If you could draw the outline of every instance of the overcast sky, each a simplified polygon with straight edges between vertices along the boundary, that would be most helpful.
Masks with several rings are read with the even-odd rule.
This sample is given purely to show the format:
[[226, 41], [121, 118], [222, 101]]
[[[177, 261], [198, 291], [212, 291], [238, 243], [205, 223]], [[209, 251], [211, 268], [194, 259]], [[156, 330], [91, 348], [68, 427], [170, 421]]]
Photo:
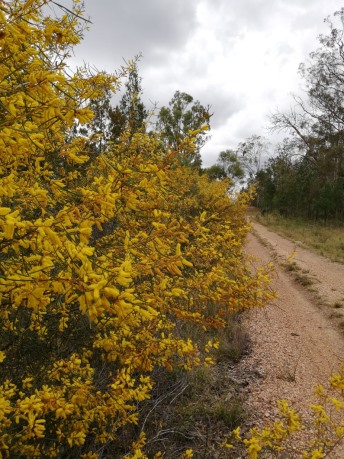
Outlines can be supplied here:
[[148, 108], [152, 108], [151, 100], [160, 106], [167, 105], [176, 90], [188, 93], [205, 105], [211, 105], [211, 110], [214, 114], [211, 120], [211, 139], [202, 150], [203, 166], [209, 166], [215, 162], [219, 152], [228, 148], [235, 148], [239, 142], [254, 134], [267, 136], [268, 115], [276, 110], [288, 109], [292, 102], [291, 94], [301, 91], [302, 82], [298, 74], [298, 65], [306, 60], [309, 53], [318, 47], [317, 36], [330, 30], [323, 20], [344, 6], [344, 1], [336, 0], [85, 0], [86, 11], [93, 23], [82, 44], [75, 49], [75, 60], [79, 63], [86, 61], [101, 70], [112, 72], [118, 70], [123, 63], [141, 53], [143, 57], [138, 64], [144, 93], [144, 100]]

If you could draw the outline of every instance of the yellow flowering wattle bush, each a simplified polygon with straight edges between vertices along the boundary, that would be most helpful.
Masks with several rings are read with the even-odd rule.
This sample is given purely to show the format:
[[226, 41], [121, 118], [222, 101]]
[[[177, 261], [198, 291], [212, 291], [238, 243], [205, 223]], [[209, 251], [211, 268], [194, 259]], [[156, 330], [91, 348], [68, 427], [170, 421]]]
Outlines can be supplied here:
[[[217, 343], [210, 339], [201, 350], [185, 333], [185, 324], [193, 324], [201, 331], [223, 327], [231, 312], [264, 304], [270, 294], [265, 290], [266, 276], [261, 272], [251, 275], [242, 255], [242, 243], [247, 230], [244, 212], [249, 195], [233, 201], [228, 197], [226, 183], [208, 183], [207, 178], [180, 166], [175, 152], [162, 151], [158, 135], [124, 133], [119, 143], [108, 144], [101, 155], [95, 155], [88, 138], [72, 134], [72, 126], [89, 122], [93, 115], [88, 102], [102, 97], [108, 90], [115, 91], [119, 83], [116, 77], [102, 73], [92, 74], [83, 68], [70, 75], [65, 65], [72, 48], [81, 38], [80, 17], [83, 13], [79, 1], [74, 1], [72, 11], [62, 8], [60, 17], [50, 17], [50, 0], [13, 0], [0, 2], [0, 145], [1, 151], [0, 174], [0, 327], [0, 457], [73, 457], [93, 459], [103, 457], [144, 457], [145, 433], [137, 433], [135, 441], [124, 450], [116, 441], [118, 432], [139, 422], [140, 406], [150, 397], [154, 382], [152, 375], [155, 369], [190, 368], [194, 365], [211, 362], [209, 351]], [[184, 142], [183, 150], [193, 152], [193, 133]]]

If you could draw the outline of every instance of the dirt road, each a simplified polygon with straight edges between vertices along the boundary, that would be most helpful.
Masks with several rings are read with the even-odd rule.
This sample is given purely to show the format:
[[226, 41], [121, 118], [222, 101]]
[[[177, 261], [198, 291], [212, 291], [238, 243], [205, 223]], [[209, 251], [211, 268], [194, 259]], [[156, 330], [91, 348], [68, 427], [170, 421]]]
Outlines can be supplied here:
[[[306, 417], [310, 419], [309, 403], [314, 403], [313, 390], [317, 383], [325, 383], [332, 372], [336, 370], [344, 359], [344, 332], [328, 317], [333, 311], [337, 321], [344, 321], [344, 265], [331, 262], [270, 231], [261, 225], [254, 224], [254, 233], [248, 238], [247, 249], [259, 262], [275, 261], [276, 268], [274, 277], [273, 286], [279, 298], [263, 310], [252, 312], [247, 324], [253, 343], [253, 352], [241, 362], [245, 368], [254, 369], [258, 377], [251, 382], [245, 390], [244, 397], [251, 412], [255, 425], [263, 426], [266, 420], [273, 419], [277, 412], [275, 401], [279, 399], [286, 399]], [[344, 447], [340, 447], [328, 457], [344, 459]], [[286, 457], [299, 457], [296, 446], [294, 450], [295, 454]], [[284, 262], [291, 271], [281, 267]], [[299, 279], [299, 283], [295, 280], [295, 276]], [[343, 319], [338, 316], [343, 314]]]

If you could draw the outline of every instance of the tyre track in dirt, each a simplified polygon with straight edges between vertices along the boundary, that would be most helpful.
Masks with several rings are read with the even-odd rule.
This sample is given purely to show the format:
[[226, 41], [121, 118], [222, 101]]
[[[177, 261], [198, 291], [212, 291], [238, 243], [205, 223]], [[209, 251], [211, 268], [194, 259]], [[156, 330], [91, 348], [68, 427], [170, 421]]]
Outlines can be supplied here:
[[302, 245], [302, 243], [289, 240], [271, 231], [261, 224], [255, 223], [253, 227], [256, 234], [260, 240], [264, 241], [270, 246], [273, 251], [282, 262], [286, 260], [290, 262], [295, 262], [303, 271], [309, 271], [309, 275], [315, 283], [314, 287], [323, 304], [327, 304], [332, 305], [336, 302], [343, 302], [344, 307], [344, 264], [333, 262], [326, 258], [310, 251]]
[[[278, 411], [276, 401], [284, 398], [295, 408], [299, 410], [304, 418], [310, 420], [311, 414], [308, 404], [314, 403], [313, 390], [318, 383], [325, 384], [332, 372], [339, 368], [340, 364], [344, 359], [344, 334], [328, 317], [330, 308], [333, 303], [343, 301], [344, 295], [344, 265], [332, 262], [311, 252], [295, 243], [284, 238], [270, 231], [262, 225], [253, 224], [254, 233], [249, 235], [246, 250], [252, 257], [252, 266], [273, 261], [275, 266], [272, 288], [277, 292], [278, 298], [264, 309], [251, 311], [246, 324], [252, 340], [252, 352], [240, 362], [244, 372], [253, 370], [259, 377], [253, 378], [243, 392], [246, 407], [251, 414], [252, 424], [262, 428], [269, 420], [274, 419]], [[303, 270], [309, 278], [313, 279], [312, 292], [297, 283], [290, 273], [279, 265], [292, 260], [296, 269]], [[299, 447], [308, 435], [304, 431], [299, 436], [287, 458], [300, 458]], [[344, 445], [327, 457], [333, 459], [344, 459]]]

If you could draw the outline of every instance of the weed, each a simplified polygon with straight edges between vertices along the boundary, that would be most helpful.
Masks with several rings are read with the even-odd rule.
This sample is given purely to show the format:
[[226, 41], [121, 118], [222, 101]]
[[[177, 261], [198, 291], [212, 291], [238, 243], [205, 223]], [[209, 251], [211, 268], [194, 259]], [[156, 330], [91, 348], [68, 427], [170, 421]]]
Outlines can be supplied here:
[[296, 361], [297, 362], [286, 362], [280, 372], [277, 376], [277, 378], [288, 382], [296, 382], [296, 375], [299, 362], [300, 358], [300, 354], [299, 356]]
[[250, 339], [249, 335], [244, 326], [239, 320], [235, 320], [230, 322], [226, 327], [219, 335], [219, 339], [220, 343], [219, 348], [217, 354], [217, 358], [220, 360], [227, 359], [234, 362], [238, 362], [245, 353], [249, 350], [250, 344]]
[[309, 270], [303, 269], [305, 270], [301, 270], [300, 266], [295, 262], [292, 262], [286, 261], [282, 263], [282, 265], [285, 269], [287, 271], [293, 274], [294, 279], [299, 283], [304, 286], [307, 287], [313, 284], [314, 280], [307, 274], [309, 274]]
[[200, 366], [196, 368], [188, 373], [188, 383], [189, 385], [187, 393], [191, 400], [198, 401], [200, 394], [206, 390], [211, 390], [216, 384], [216, 375], [212, 368]]
[[337, 309], [342, 308], [343, 308], [344, 305], [340, 302], [335, 302], [333, 306], [333, 307]]
[[[233, 456], [223, 450], [219, 451], [222, 432], [234, 429], [244, 422], [245, 415], [244, 408], [231, 374], [232, 362], [239, 360], [249, 347], [249, 337], [242, 323], [240, 314], [232, 314], [226, 327], [219, 335], [220, 346], [214, 357], [217, 361], [215, 365], [206, 367], [202, 366], [196, 367], [189, 371], [178, 369], [171, 371], [160, 369], [155, 372], [153, 395], [141, 417], [144, 421], [140, 427], [147, 433], [147, 437], [154, 439], [147, 444], [147, 450], [152, 457], [158, 451], [163, 449], [167, 457], [175, 459], [181, 455], [177, 451], [193, 448], [194, 456], [202, 458], [211, 457], [226, 459]], [[197, 335], [193, 327], [184, 326], [179, 328], [179, 333], [192, 334], [201, 342], [209, 340], [209, 334], [205, 333], [201, 336]]]
[[332, 312], [330, 315], [330, 318], [342, 318], [343, 316], [344, 315], [340, 312], [334, 311], [336, 312]]
[[241, 422], [243, 418], [244, 414], [244, 409], [243, 411], [241, 400], [236, 398], [228, 403], [221, 401], [218, 405], [214, 407], [214, 413], [216, 418], [221, 421], [225, 424], [227, 428], [232, 429], [238, 426]]
[[277, 375], [277, 379], [278, 379], [289, 382], [296, 382], [296, 366], [293, 370], [289, 368], [286, 368]]
[[180, 423], [185, 428], [190, 427], [190, 423], [199, 423], [206, 420], [210, 421], [213, 423], [222, 423], [227, 429], [232, 429], [238, 426], [242, 420], [244, 415], [244, 411], [242, 407], [242, 404], [239, 398], [234, 399], [229, 401], [225, 401], [221, 399], [217, 400], [215, 404], [193, 403], [195, 404], [185, 403], [184, 405], [180, 410]]
[[282, 264], [287, 271], [292, 272], [299, 271], [300, 269], [300, 267], [295, 263], [297, 262], [286, 262]]
[[314, 282], [314, 280], [308, 276], [304, 274], [299, 273], [295, 273], [294, 276], [294, 277], [298, 283], [299, 283], [303, 286], [309, 286], [313, 284]]

